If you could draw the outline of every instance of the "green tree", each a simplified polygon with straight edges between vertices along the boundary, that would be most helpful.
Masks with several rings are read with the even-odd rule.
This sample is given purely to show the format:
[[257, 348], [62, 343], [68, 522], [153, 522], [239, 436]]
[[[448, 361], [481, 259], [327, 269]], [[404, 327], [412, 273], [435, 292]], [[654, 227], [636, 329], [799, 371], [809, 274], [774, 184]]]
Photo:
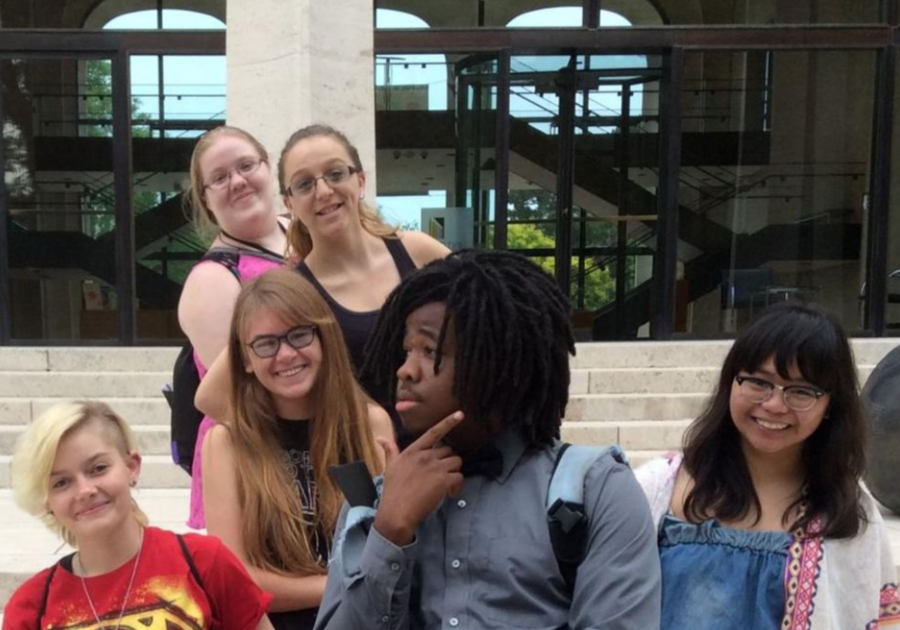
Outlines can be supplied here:
[[[597, 310], [612, 300], [615, 292], [614, 281], [611, 275], [607, 269], [595, 267], [586, 269], [585, 284], [585, 295], [584, 308], [590, 310]], [[533, 224], [512, 224], [508, 226], [507, 241], [509, 249], [554, 249], [556, 240]], [[535, 257], [532, 259], [549, 273], [555, 274], [555, 257]], [[573, 256], [572, 261], [570, 296], [574, 297], [577, 293], [578, 258]]]

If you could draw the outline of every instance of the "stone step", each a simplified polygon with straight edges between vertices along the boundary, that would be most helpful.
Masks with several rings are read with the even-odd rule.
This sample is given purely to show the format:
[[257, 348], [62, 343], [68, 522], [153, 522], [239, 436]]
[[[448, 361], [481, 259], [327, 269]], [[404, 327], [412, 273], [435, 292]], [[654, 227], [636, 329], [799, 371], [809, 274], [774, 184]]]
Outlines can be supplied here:
[[[626, 449], [671, 449], [680, 447], [682, 434], [689, 424], [691, 420], [641, 420], [639, 421], [593, 421], [563, 422], [562, 431], [565, 440], [581, 444], [618, 444]], [[166, 425], [148, 425], [136, 424], [132, 427], [138, 441], [139, 452], [144, 456], [157, 455], [169, 455], [171, 451], [170, 427]], [[0, 455], [11, 455], [19, 437], [24, 431], [25, 425], [0, 425]]]
[[44, 372], [49, 371], [72, 372], [163, 372], [171, 374], [172, 368], [180, 347], [73, 347], [27, 348], [5, 347], [0, 349], [0, 371], [31, 371]]
[[[145, 455], [142, 459], [142, 470], [139, 484], [139, 488], [157, 489], [190, 488], [190, 476], [173, 462], [170, 455]], [[0, 455], [0, 489], [10, 489], [10, 463], [11, 457], [7, 455]]]
[[[170, 373], [180, 347], [60, 347], [42, 348], [2, 347], [0, 351], [0, 371], [122, 372], [161, 372]], [[731, 344], [731, 340], [685, 341], [586, 342], [577, 344], [576, 353], [571, 362], [572, 369], [627, 367], [719, 367]], [[892, 349], [900, 344], [900, 339], [886, 338], [882, 339], [853, 339], [852, 344], [857, 363], [861, 365], [875, 365]]]
[[94, 398], [111, 397], [150, 397], [161, 396], [162, 387], [171, 380], [171, 374], [164, 372], [0, 372], [0, 397], [36, 398], [49, 396], [71, 398], [90, 397]]
[[[139, 452], [143, 455], [169, 455], [171, 451], [170, 426], [164, 425], [134, 425], [132, 428], [137, 439]], [[0, 455], [11, 455], [19, 436], [24, 432], [24, 425], [18, 425], [4, 426], [0, 425]]]
[[566, 420], [571, 422], [594, 421], [615, 421], [674, 420], [697, 417], [710, 396], [705, 393], [648, 394], [618, 393], [616, 394], [590, 394], [571, 397], [566, 410]]
[[567, 422], [563, 424], [561, 432], [562, 439], [577, 444], [593, 444], [598, 445], [617, 444], [628, 454], [633, 452], [677, 450], [681, 447], [683, 435], [691, 420], [658, 420], [656, 421], [635, 421], [625, 422], [603, 421]]
[[[171, 380], [171, 374], [164, 372], [47, 372], [8, 371], [0, 373], [0, 423], [5, 415], [23, 414], [21, 405], [31, 399], [45, 399], [50, 397], [70, 399], [81, 398], [156, 398], [163, 401], [161, 390]], [[647, 394], [692, 393], [709, 394], [718, 380], [720, 371], [718, 367], [619, 368], [573, 369], [570, 387], [570, 395], [609, 393]], [[859, 380], [863, 385], [874, 368], [870, 364], [858, 367]], [[7, 405], [19, 406], [13, 410], [6, 409]]]
[[[732, 340], [715, 340], [699, 341], [664, 341], [600, 342], [580, 343], [576, 345], [576, 356], [571, 359], [571, 366], [576, 369], [595, 368], [640, 367], [720, 367], [732, 344]], [[857, 339], [851, 340], [855, 358], [858, 365], [875, 365], [892, 349], [900, 345], [900, 340], [893, 338], [883, 339]]]
[[[149, 397], [121, 398], [96, 396], [91, 399], [100, 400], [107, 403], [133, 426], [140, 425], [167, 425], [170, 421], [170, 408], [161, 393], [157, 396]], [[0, 425], [10, 425], [25, 424], [37, 418], [50, 406], [74, 399], [62, 397], [58, 398], [0, 398]]]

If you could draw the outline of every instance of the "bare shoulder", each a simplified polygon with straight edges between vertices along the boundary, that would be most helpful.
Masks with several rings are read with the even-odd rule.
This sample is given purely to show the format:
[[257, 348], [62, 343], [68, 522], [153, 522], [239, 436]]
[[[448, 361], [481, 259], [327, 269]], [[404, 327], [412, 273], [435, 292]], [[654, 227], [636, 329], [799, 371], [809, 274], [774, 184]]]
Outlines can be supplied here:
[[204, 464], [213, 459], [221, 461], [222, 457], [233, 458], [234, 450], [234, 444], [230, 430], [223, 424], [217, 423], [209, 430], [204, 439], [202, 446], [202, 455], [204, 459]]
[[398, 231], [398, 236], [410, 255], [417, 267], [421, 267], [434, 260], [445, 257], [450, 253], [450, 249], [446, 247], [443, 243], [425, 233], [417, 231]]
[[179, 321], [183, 324], [190, 324], [192, 319], [203, 318], [212, 313], [221, 314], [224, 306], [232, 307], [240, 291], [240, 284], [231, 272], [225, 266], [212, 262], [205, 262], [195, 266], [186, 279], [179, 302], [178, 309]]
[[393, 427], [391, 419], [387, 411], [378, 404], [370, 402], [367, 405], [369, 424], [374, 437], [380, 437], [393, 438]]

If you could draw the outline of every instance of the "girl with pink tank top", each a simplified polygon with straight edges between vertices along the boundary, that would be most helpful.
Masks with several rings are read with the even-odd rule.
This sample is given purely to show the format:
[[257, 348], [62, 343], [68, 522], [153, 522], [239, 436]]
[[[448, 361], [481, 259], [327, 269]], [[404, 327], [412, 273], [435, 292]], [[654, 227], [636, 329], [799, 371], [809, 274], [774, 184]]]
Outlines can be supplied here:
[[[281, 265], [288, 247], [285, 235], [286, 224], [280, 223], [276, 208], [277, 193], [275, 189], [267, 151], [250, 133], [234, 127], [222, 126], [203, 134], [195, 146], [190, 163], [190, 186], [187, 192], [195, 223], [200, 233], [214, 235], [209, 252], [191, 271], [184, 285], [178, 307], [179, 322], [194, 348], [194, 358], [201, 378], [226, 345], [234, 305], [243, 282]], [[191, 507], [188, 525], [200, 529], [205, 528], [202, 498], [201, 450], [204, 438], [215, 420], [205, 416], [200, 427], [193, 460]]]

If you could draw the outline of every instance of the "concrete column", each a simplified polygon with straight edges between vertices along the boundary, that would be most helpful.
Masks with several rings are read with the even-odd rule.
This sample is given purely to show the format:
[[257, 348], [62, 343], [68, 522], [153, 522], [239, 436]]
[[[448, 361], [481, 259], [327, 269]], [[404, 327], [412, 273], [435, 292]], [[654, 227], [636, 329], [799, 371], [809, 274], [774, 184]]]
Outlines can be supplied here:
[[249, 130], [260, 139], [276, 160], [288, 136], [298, 128], [313, 123], [325, 123], [343, 131], [358, 148], [369, 179], [367, 188], [373, 196], [375, 189], [375, 172], [373, 0], [342, 0], [336, 3], [317, 0], [228, 0], [227, 9], [227, 123]]

